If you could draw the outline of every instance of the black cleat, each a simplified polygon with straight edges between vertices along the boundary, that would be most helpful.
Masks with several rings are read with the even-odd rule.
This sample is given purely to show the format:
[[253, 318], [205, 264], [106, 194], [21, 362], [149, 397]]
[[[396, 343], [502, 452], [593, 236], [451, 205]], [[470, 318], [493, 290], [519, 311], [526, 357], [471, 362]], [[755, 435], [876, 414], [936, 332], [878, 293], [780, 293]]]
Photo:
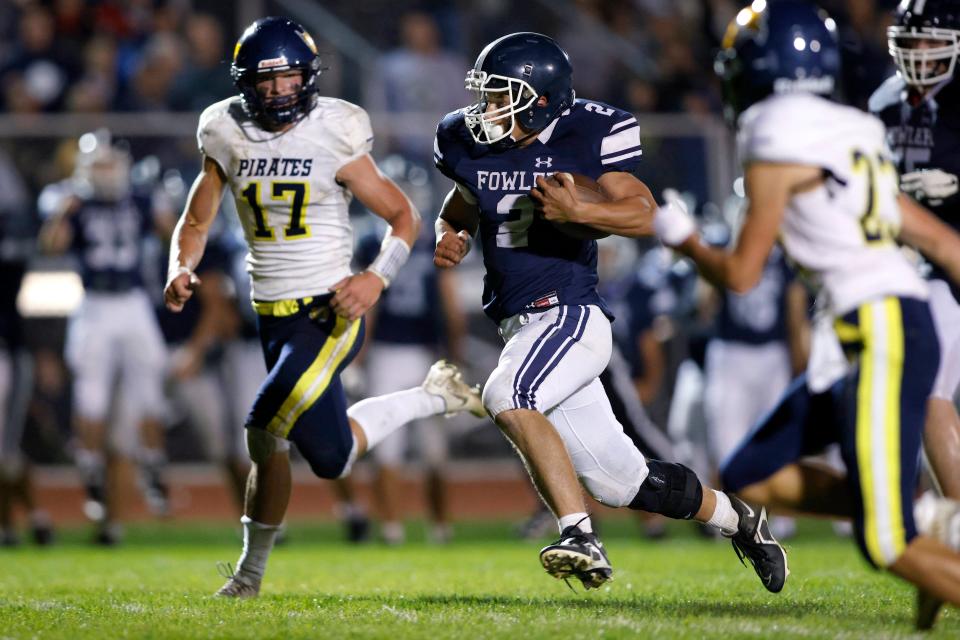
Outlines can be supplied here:
[[54, 543], [54, 534], [52, 526], [48, 523], [34, 523], [31, 527], [31, 533], [34, 543], [39, 546], [48, 546]]
[[559, 579], [578, 578], [582, 583], [585, 589], [598, 588], [611, 579], [613, 571], [603, 546], [595, 534], [583, 532], [576, 525], [565, 528], [556, 542], [543, 548], [540, 553], [540, 561], [547, 573]]
[[921, 631], [931, 630], [936, 622], [938, 614], [944, 603], [944, 601], [930, 594], [926, 591], [918, 587], [917, 594], [917, 607], [916, 628]]
[[358, 544], [368, 542], [371, 537], [371, 528], [370, 521], [365, 513], [354, 513], [344, 519], [343, 523], [345, 531], [345, 536], [347, 541], [354, 544]]
[[767, 590], [776, 594], [782, 590], [789, 572], [786, 554], [783, 548], [771, 534], [765, 508], [755, 509], [735, 496], [729, 494], [730, 502], [740, 517], [738, 532], [731, 539], [733, 547], [742, 563], [745, 556], [749, 560]]

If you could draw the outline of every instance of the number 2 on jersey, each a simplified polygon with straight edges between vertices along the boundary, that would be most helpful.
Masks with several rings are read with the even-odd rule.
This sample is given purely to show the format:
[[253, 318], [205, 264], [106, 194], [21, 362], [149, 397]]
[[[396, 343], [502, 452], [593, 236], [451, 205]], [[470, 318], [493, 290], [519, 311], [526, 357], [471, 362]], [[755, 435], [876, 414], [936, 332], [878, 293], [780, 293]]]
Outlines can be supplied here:
[[883, 186], [884, 178], [892, 176], [891, 187], [894, 193], [898, 192], [897, 184], [896, 169], [890, 161], [879, 153], [872, 156], [864, 153], [858, 149], [853, 149], [852, 156], [854, 174], [865, 172], [867, 181], [867, 199], [865, 209], [860, 219], [865, 241], [868, 245], [893, 243], [898, 231], [894, 222], [883, 218], [879, 213], [881, 198], [880, 190]]
[[509, 194], [502, 197], [497, 205], [497, 213], [505, 217], [497, 231], [496, 242], [498, 247], [511, 249], [524, 247], [528, 247], [528, 229], [533, 222], [534, 210], [534, 204], [530, 197], [525, 194]]
[[[275, 201], [290, 201], [290, 224], [284, 228], [283, 233], [285, 239], [297, 239], [309, 237], [311, 233], [309, 226], [304, 224], [305, 206], [309, 199], [309, 185], [304, 182], [272, 182], [271, 187], [271, 199]], [[273, 229], [266, 224], [266, 214], [261, 203], [260, 182], [251, 182], [241, 193], [253, 212], [255, 225], [254, 238], [258, 240], [274, 241], [276, 237]]]

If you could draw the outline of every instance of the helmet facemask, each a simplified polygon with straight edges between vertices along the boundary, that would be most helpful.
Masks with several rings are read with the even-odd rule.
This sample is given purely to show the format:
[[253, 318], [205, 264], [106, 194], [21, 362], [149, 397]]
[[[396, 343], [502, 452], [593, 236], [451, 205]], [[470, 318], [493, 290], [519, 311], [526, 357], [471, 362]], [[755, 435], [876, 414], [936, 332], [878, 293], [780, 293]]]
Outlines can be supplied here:
[[[476, 102], [464, 110], [464, 121], [474, 140], [480, 144], [493, 144], [506, 138], [512, 134], [517, 123], [516, 115], [532, 109], [536, 104], [540, 96], [528, 82], [515, 78], [470, 69], [464, 82], [466, 89], [475, 93]], [[501, 105], [490, 111], [486, 111], [491, 102]]]
[[[960, 31], [951, 28], [891, 26], [888, 30], [888, 40], [889, 52], [893, 58], [901, 76], [908, 85], [919, 88], [929, 87], [950, 79], [953, 75], [957, 60], [960, 55]], [[921, 42], [935, 42], [935, 47], [920, 47]]]
[[[316, 80], [319, 70], [305, 67], [289, 67], [285, 69], [270, 69], [269, 72], [249, 73], [237, 80], [246, 109], [250, 114], [269, 126], [283, 126], [297, 121], [307, 114], [312, 106], [313, 96], [317, 93]], [[296, 70], [301, 72], [301, 85], [295, 93], [283, 96], [267, 97], [260, 95], [255, 86], [268, 73], [279, 73], [288, 70]]]

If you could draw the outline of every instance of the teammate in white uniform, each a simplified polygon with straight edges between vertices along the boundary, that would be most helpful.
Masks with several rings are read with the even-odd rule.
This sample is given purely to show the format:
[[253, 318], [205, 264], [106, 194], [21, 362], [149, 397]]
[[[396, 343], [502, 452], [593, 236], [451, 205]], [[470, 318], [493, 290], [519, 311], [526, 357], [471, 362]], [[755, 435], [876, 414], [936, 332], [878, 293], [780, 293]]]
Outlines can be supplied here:
[[[200, 281], [193, 272], [202, 256], [208, 230], [218, 211], [224, 186], [231, 186], [250, 252], [248, 266], [262, 347], [269, 372], [246, 420], [248, 450], [253, 464], [247, 486], [243, 550], [235, 570], [217, 594], [229, 597], [257, 596], [267, 560], [290, 498], [291, 480], [288, 449], [293, 440], [318, 477], [335, 478], [348, 474], [356, 458], [409, 420], [466, 409], [483, 414], [477, 392], [464, 383], [453, 365], [435, 363], [422, 386], [358, 403], [348, 410], [339, 375], [362, 343], [363, 317], [405, 262], [420, 227], [419, 216], [403, 193], [378, 170], [370, 155], [373, 135], [364, 109], [343, 101], [315, 95], [320, 60], [310, 35], [299, 25], [285, 18], [269, 17], [250, 24], [236, 45], [231, 71], [241, 95], [212, 105], [201, 114], [197, 137], [204, 162], [173, 237], [165, 298], [169, 310], [180, 311]], [[347, 215], [351, 193], [391, 226], [377, 257], [366, 271], [351, 275], [352, 229]]]
[[[741, 10], [730, 26], [717, 64], [724, 76], [728, 108], [740, 115], [738, 123], [749, 208], [738, 242], [729, 254], [700, 244], [691, 220], [678, 202], [660, 209], [655, 222], [662, 239], [694, 260], [707, 279], [736, 291], [746, 291], [757, 281], [778, 234], [787, 253], [817, 280], [852, 368], [840, 382], [841, 398], [834, 432], [849, 473], [845, 479], [819, 473], [786, 452], [768, 446], [770, 457], [781, 463], [773, 477], [752, 488], [754, 498], [765, 489], [772, 501], [788, 508], [854, 515], [857, 540], [866, 558], [877, 568], [886, 568], [937, 598], [960, 604], [960, 555], [944, 542], [948, 536], [918, 535], [912, 508], [926, 404], [937, 371], [939, 348], [927, 301], [927, 286], [896, 244], [897, 238], [915, 245], [960, 283], [960, 237], [906, 196], [898, 195], [896, 174], [886, 145], [883, 124], [869, 114], [829, 101], [840, 66], [834, 22], [805, 1], [783, 0]], [[794, 483], [776, 482], [792, 474]], [[777, 491], [787, 485], [792, 493]]]

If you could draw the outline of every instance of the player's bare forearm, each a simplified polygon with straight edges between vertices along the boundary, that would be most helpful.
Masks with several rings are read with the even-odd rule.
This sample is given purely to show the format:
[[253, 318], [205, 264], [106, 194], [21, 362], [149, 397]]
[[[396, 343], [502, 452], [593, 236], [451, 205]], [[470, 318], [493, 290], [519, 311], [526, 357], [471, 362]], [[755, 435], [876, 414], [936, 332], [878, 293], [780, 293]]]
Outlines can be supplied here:
[[447, 195], [439, 216], [435, 224], [436, 240], [434, 263], [439, 268], [450, 268], [456, 266], [466, 255], [470, 249], [473, 236], [476, 232], [479, 222], [479, 210], [476, 204], [468, 202], [456, 186]]
[[389, 234], [402, 240], [411, 248], [419, 235], [421, 223], [420, 215], [411, 202], [395, 183], [382, 173], [369, 155], [365, 155], [339, 168], [336, 177], [337, 181], [347, 187], [371, 212], [385, 220], [390, 226]]
[[646, 184], [630, 173], [622, 172], [608, 172], [598, 177], [598, 183], [612, 201], [605, 203], [581, 203], [575, 221], [612, 234], [629, 237], [648, 236], [654, 234], [653, 221], [657, 206], [655, 199]]
[[955, 284], [960, 285], [960, 236], [952, 229], [924, 207], [905, 194], [900, 194], [898, 198], [902, 215], [902, 223], [899, 235], [900, 239], [921, 251], [927, 258], [945, 270]]
[[745, 293], [752, 289], [760, 280], [766, 261], [775, 242], [787, 203], [796, 194], [813, 187], [822, 179], [822, 173], [817, 167], [768, 163], [755, 163], [747, 166], [745, 172], [745, 185], [749, 204], [738, 240], [732, 251], [728, 252], [703, 245], [696, 233], [678, 246], [677, 250], [694, 260], [704, 278], [715, 285], [727, 288], [737, 293]]
[[479, 210], [476, 203], [468, 202], [459, 188], [455, 187], [447, 194], [435, 227], [438, 239], [443, 232], [451, 231], [455, 234], [465, 230], [471, 237], [476, 234], [479, 223]]
[[171, 240], [169, 268], [168, 273], [172, 274], [182, 267], [193, 271], [198, 265], [203, 254], [209, 229], [217, 215], [226, 179], [215, 161], [204, 157], [203, 169], [192, 185], [184, 211], [174, 228]]
[[633, 238], [653, 235], [653, 217], [656, 207], [652, 196], [639, 195], [603, 203], [589, 203], [581, 202], [571, 218], [572, 222], [580, 223], [611, 234]]

